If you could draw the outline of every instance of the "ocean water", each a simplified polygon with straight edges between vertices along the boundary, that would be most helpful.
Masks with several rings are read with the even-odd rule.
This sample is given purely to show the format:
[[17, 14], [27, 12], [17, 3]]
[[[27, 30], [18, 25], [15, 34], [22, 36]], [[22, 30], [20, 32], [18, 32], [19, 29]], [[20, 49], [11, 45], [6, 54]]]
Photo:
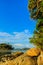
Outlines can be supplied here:
[[18, 50], [12, 50], [12, 52], [18, 52], [16, 51], [22, 52], [26, 52], [28, 50], [22, 50], [18, 49], [20, 50], [16, 49]]
[[28, 50], [24, 50], [16, 49], [14, 50], [5, 50], [7, 51], [3, 50], [0, 50], [0, 52], [26, 52]]

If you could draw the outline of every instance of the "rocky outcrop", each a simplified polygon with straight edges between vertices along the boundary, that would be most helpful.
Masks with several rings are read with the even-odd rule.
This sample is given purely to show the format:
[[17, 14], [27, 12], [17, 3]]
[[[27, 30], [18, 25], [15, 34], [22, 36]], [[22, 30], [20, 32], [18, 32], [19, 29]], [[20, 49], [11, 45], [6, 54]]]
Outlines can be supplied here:
[[19, 56], [16, 58], [15, 59], [4, 62], [0, 62], [0, 65], [37, 65], [36, 62], [35, 58], [30, 57], [25, 54], [24, 54], [20, 56]]
[[0, 57], [0, 61], [4, 62], [8, 60], [12, 60], [23, 54], [23, 52], [14, 52], [14, 53], [1, 56]]
[[[43, 51], [41, 54], [41, 51], [39, 49], [35, 48], [31, 48], [31, 49], [25, 52], [26, 53], [18, 52], [12, 53], [12, 54], [8, 56], [7, 54], [6, 58], [9, 58], [9, 60], [7, 60], [4, 62], [2, 62], [1, 60], [0, 65], [43, 65]], [[4, 58], [5, 58], [6, 57], [4, 57]]]
[[38, 55], [37, 64], [39, 65], [43, 65], [43, 50], [39, 56]]
[[14, 56], [17, 57], [23, 54], [23, 52], [12, 52], [14, 53], [10, 54]]
[[40, 54], [40, 50], [37, 48], [32, 48], [26, 52], [27, 55], [33, 57], [34, 56], [38, 56]]

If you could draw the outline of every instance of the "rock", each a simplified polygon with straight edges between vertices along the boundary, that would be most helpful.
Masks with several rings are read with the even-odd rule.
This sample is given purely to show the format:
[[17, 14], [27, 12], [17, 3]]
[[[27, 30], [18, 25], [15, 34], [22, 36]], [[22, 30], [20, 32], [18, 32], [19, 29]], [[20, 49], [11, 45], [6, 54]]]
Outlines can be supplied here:
[[40, 52], [42, 53], [38, 56], [37, 63], [39, 65], [43, 65], [43, 52]]
[[23, 54], [23, 52], [15, 52], [10, 55], [12, 55], [16, 57], [17, 57]]
[[0, 63], [0, 65], [37, 65], [36, 62], [36, 60], [34, 58], [30, 57], [25, 54], [21, 54], [23, 55], [19, 56], [16, 58], [10, 61], [10, 60], [3, 63]]
[[20, 56], [14, 60], [15, 64], [16, 65], [35, 65], [36, 64], [36, 60], [35, 59], [30, 57], [25, 54], [24, 54]]
[[32, 48], [30, 49], [25, 53], [29, 56], [38, 56], [40, 54], [40, 50], [37, 48]]
[[12, 60], [19, 56], [23, 54], [23, 52], [15, 52], [11, 54], [7, 54], [0, 57], [0, 61], [5, 62], [8, 60]]
[[[43, 61], [43, 57], [41, 58], [42, 60], [40, 61], [40, 57], [39, 54], [40, 54], [40, 50], [36, 48], [32, 48], [25, 53], [22, 53], [22, 52], [14, 52], [14, 53], [12, 53], [11, 55], [5, 55], [4, 58], [1, 58], [5, 60], [5, 62], [0, 62], [0, 65], [41, 65], [41, 64], [43, 65], [42, 62]], [[9, 59], [9, 60], [6, 60], [6, 59]], [[43, 55], [42, 53], [41, 55]], [[38, 58], [38, 61], [37, 58]], [[5, 58], [6, 58], [6, 59]]]

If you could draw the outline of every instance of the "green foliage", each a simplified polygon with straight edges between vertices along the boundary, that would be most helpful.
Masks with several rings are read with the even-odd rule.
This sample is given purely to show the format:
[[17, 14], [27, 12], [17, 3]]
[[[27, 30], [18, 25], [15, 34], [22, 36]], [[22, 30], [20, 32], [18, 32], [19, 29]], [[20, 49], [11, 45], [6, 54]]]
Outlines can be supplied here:
[[43, 50], [43, 19], [39, 19], [36, 25], [36, 29], [35, 30], [32, 38], [30, 38], [30, 43], [32, 43], [36, 46], [42, 50]]
[[4, 43], [1, 43], [0, 46], [0, 50], [13, 50], [14, 48], [13, 49], [12, 45]]
[[31, 13], [31, 18], [35, 19], [42, 18], [43, 18], [43, 0], [29, 0], [29, 4], [28, 7]]
[[36, 29], [41, 32], [43, 32], [43, 19], [38, 19], [36, 26]]
[[1, 43], [0, 46], [0, 56], [5, 54], [9, 54], [13, 51], [10, 51], [15, 49], [12, 47], [12, 45], [4, 43]]
[[43, 50], [43, 0], [29, 0], [29, 4], [28, 7], [31, 14], [31, 18], [36, 19], [37, 20], [36, 29], [35, 30], [32, 38], [30, 38], [30, 43], [34, 44], [36, 46], [42, 50]]

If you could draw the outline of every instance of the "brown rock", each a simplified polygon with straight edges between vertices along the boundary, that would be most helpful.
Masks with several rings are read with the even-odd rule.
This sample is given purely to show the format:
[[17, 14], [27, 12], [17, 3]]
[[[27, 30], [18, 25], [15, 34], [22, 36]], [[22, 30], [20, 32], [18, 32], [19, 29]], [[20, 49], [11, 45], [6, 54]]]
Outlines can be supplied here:
[[19, 56], [16, 58], [15, 59], [4, 62], [0, 63], [0, 65], [36, 65], [36, 62], [34, 58], [29, 57], [25, 54], [24, 54], [20, 56]]
[[43, 65], [43, 53], [42, 51], [37, 60], [37, 64], [39, 65]]
[[23, 54], [23, 52], [15, 52], [10, 55], [12, 55], [16, 57], [17, 57]]
[[14, 62], [15, 62], [15, 65], [35, 65], [36, 64], [36, 60], [33, 58], [29, 57], [25, 54], [22, 55], [17, 58], [16, 58]]
[[25, 53], [29, 56], [38, 56], [40, 54], [40, 50], [37, 48], [32, 48]]

